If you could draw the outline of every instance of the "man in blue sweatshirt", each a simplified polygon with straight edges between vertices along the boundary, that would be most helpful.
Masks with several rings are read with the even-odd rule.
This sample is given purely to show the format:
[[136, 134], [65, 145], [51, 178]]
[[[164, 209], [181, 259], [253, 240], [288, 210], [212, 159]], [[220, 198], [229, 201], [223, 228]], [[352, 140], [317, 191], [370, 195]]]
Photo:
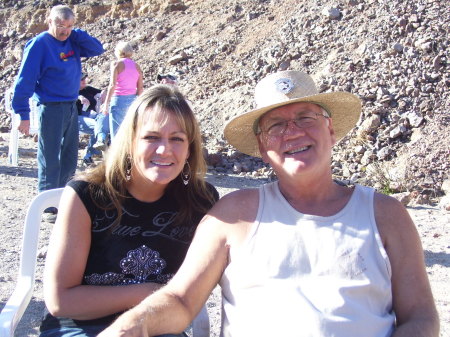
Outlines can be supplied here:
[[28, 135], [30, 126], [29, 115], [30, 111], [29, 98], [33, 97], [39, 104], [38, 159], [38, 190], [42, 191], [65, 186], [67, 182], [75, 172], [77, 163], [78, 149], [78, 113], [76, 103], [80, 86], [81, 70], [81, 57], [90, 57], [99, 55], [104, 52], [101, 42], [81, 29], [74, 29], [75, 16], [70, 7], [63, 5], [53, 6], [48, 17], [48, 29], [27, 42], [24, 50], [22, 62], [15, 84], [12, 105], [15, 112], [21, 115], [21, 121], [18, 128], [21, 133]]

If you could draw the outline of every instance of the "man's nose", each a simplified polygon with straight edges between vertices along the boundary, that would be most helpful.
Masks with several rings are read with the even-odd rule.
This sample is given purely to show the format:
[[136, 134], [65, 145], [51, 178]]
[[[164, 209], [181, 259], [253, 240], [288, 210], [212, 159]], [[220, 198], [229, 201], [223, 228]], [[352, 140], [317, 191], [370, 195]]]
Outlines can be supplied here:
[[304, 129], [297, 126], [297, 125], [294, 120], [288, 120], [287, 123], [286, 129], [284, 133], [285, 136], [297, 136], [301, 134], [304, 134]]

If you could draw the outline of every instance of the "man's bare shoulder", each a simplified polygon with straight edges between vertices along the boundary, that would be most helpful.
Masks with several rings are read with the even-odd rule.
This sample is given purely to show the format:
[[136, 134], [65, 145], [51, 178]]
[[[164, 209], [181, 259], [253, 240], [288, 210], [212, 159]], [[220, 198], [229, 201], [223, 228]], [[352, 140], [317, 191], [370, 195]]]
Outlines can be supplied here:
[[397, 242], [402, 240], [400, 239], [406, 235], [416, 235], [416, 228], [407, 210], [400, 201], [394, 198], [380, 193], [375, 193], [374, 202], [375, 218], [377, 226], [382, 238], [383, 243], [386, 245], [390, 242]]
[[246, 237], [248, 232], [256, 218], [259, 201], [258, 189], [244, 189], [229, 193], [220, 199], [203, 219], [199, 226], [198, 230], [204, 237], [208, 237], [211, 240], [216, 240], [221, 246], [234, 247], [242, 242]]
[[224, 222], [231, 223], [235, 223], [241, 221], [247, 221], [252, 222], [256, 216], [259, 200], [258, 189], [242, 189], [230, 193], [221, 198], [215, 205], [209, 214], [216, 217]]
[[406, 208], [396, 199], [390, 196], [376, 192], [375, 191], [374, 199], [375, 213], [376, 217], [383, 221], [388, 220], [392, 220], [392, 215], [400, 213], [407, 214]]
[[199, 227], [203, 227], [206, 223], [208, 228], [215, 227], [217, 231], [226, 231], [237, 227], [234, 225], [243, 225], [252, 223], [255, 220], [259, 201], [258, 189], [244, 189], [240, 190], [234, 191], [222, 197], [207, 214], [203, 219]]

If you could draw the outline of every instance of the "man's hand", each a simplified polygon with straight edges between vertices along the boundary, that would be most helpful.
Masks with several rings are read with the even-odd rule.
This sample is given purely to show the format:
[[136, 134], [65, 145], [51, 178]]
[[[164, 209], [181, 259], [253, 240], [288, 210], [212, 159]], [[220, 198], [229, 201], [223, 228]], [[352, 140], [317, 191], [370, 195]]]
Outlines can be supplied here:
[[142, 317], [142, 313], [141, 315], [137, 313], [133, 309], [123, 314], [111, 325], [100, 333], [97, 337], [149, 337], [145, 327], [145, 318]]
[[81, 95], [79, 95], [78, 98], [83, 105], [86, 104], [90, 104], [89, 100], [85, 97]]
[[20, 132], [25, 135], [29, 135], [30, 125], [30, 120], [21, 120], [19, 125], [18, 128], [19, 132]]

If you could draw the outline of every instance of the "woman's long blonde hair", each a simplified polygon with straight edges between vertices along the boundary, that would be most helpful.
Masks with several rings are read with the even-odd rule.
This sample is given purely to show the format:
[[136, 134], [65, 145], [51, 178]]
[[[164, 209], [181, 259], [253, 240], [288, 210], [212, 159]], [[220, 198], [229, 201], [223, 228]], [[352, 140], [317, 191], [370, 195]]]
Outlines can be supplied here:
[[192, 215], [197, 212], [206, 213], [211, 207], [215, 201], [213, 194], [207, 187], [204, 179], [206, 172], [206, 164], [203, 156], [201, 135], [197, 120], [185, 98], [176, 87], [168, 85], [155, 85], [142, 93], [130, 106], [109, 150], [103, 163], [96, 167], [79, 175], [77, 179], [85, 180], [90, 183], [90, 193], [97, 206], [106, 209], [116, 208], [119, 218], [115, 221], [115, 225], [119, 224], [122, 214], [122, 205], [127, 193], [127, 171], [133, 163], [133, 146], [140, 128], [154, 114], [174, 114], [178, 120], [180, 126], [187, 135], [189, 143], [189, 163], [191, 175], [188, 185], [184, 184], [180, 175], [169, 183], [164, 193], [169, 193], [176, 201], [180, 208], [174, 222], [176, 224], [192, 219]]

